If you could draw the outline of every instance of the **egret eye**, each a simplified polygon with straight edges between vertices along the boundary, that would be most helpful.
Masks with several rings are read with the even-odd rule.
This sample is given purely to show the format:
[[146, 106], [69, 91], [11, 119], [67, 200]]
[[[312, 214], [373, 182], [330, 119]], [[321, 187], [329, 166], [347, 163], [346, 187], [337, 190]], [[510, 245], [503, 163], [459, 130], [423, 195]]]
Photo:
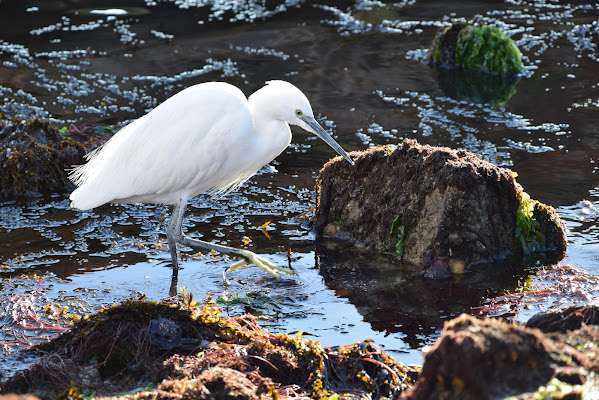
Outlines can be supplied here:
[[295, 113], [297, 117], [301, 117], [303, 116], [303, 112], [302, 111], [298, 109]]

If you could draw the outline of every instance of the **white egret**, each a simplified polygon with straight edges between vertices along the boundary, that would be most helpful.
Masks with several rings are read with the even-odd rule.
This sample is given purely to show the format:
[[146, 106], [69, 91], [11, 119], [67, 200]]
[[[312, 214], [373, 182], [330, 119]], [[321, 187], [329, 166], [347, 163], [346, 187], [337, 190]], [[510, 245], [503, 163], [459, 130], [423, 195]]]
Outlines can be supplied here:
[[252, 263], [278, 278], [280, 273], [293, 274], [291, 270], [280, 267], [253, 252], [189, 238], [182, 232], [182, 222], [188, 200], [206, 191], [221, 194], [234, 190], [288, 147], [292, 137], [289, 124], [296, 125], [318, 136], [353, 165], [352, 159], [315, 119], [308, 98], [297, 88], [286, 81], [270, 81], [247, 99], [237, 87], [221, 82], [211, 82], [194, 85], [176, 94], [145, 115], [124, 127], [100, 148], [87, 155], [87, 163], [73, 169], [69, 178], [79, 187], [70, 194], [71, 207], [86, 210], [108, 203], [148, 203], [174, 205], [172, 217], [166, 232], [174, 270], [178, 269], [179, 254], [177, 248], [177, 243], [198, 250], [212, 250], [244, 258], [230, 266], [229, 270]]

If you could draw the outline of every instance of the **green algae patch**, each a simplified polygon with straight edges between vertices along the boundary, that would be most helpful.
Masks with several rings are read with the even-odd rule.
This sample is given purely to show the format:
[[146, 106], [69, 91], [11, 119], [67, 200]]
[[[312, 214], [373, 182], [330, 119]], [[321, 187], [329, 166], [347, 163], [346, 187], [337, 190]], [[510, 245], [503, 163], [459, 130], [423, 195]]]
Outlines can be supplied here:
[[531, 199], [529, 195], [524, 191], [520, 191], [517, 195], [519, 205], [516, 216], [516, 227], [514, 231], [514, 236], [516, 241], [521, 244], [523, 253], [526, 255], [541, 251], [545, 245], [545, 239], [543, 235], [540, 231], [540, 223], [533, 217], [536, 201]]
[[516, 196], [519, 204], [516, 215], [516, 226], [514, 230], [514, 242], [520, 247], [526, 259], [534, 263], [539, 257], [545, 262], [554, 262], [562, 256], [555, 256], [565, 253], [567, 245], [566, 228], [554, 208], [531, 198], [520, 186]]
[[503, 33], [499, 28], [491, 26], [477, 26], [461, 24], [455, 24], [450, 27], [446, 28], [439, 33], [434, 41], [428, 58], [433, 65], [499, 75], [513, 75], [519, 73], [522, 69], [522, 54], [514, 42]]
[[461, 68], [469, 70], [478, 70], [484, 72], [499, 74], [515, 74], [521, 71], [522, 67], [522, 54], [513, 41], [509, 38], [497, 27], [486, 26], [476, 27], [468, 25], [461, 31], [457, 42], [455, 56], [455, 65]]
[[400, 213], [394, 220], [391, 226], [390, 233], [390, 238], [396, 254], [400, 256], [403, 254], [404, 246], [405, 232], [405, 228], [403, 224], [403, 218]]

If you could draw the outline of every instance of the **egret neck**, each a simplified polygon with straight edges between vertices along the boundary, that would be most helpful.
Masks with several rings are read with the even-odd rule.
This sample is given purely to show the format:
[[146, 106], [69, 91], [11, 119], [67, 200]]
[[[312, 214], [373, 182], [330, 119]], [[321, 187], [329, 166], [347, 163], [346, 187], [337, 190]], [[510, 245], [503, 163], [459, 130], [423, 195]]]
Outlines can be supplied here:
[[[259, 96], [259, 91], [249, 97], [249, 106], [253, 118], [254, 126], [254, 130], [253, 134], [259, 139], [253, 142], [255, 147], [253, 150], [255, 155], [259, 154], [263, 157], [256, 157], [257, 160], [269, 160], [268, 162], [273, 160], [291, 144], [292, 134], [288, 123], [276, 112], [276, 108], [268, 107], [269, 99], [264, 96]], [[256, 170], [258, 170], [264, 165], [259, 165]]]

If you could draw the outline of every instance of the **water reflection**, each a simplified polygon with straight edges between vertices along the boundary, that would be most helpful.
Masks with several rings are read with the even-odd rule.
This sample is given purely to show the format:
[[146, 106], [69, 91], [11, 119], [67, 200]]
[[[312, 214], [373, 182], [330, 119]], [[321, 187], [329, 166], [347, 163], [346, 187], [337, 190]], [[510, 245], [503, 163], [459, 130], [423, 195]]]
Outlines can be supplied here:
[[444, 68], [434, 67], [433, 74], [442, 91], [448, 96], [460, 101], [466, 101], [470, 103], [481, 104], [491, 104], [504, 105], [516, 92], [516, 87], [521, 78], [516, 75], [496, 75], [479, 73], [471, 71], [455, 70], [451, 70]]
[[516, 290], [534, 271], [521, 268], [519, 259], [502, 260], [487, 266], [480, 265], [463, 274], [444, 279], [429, 279], [422, 276], [415, 267], [399, 262], [392, 256], [379, 256], [352, 248], [335, 247], [331, 242], [317, 241], [317, 248], [321, 273], [328, 287], [334, 290], [337, 296], [347, 298], [374, 330], [388, 334], [400, 332], [405, 335], [402, 340], [412, 348], [420, 348], [429, 342], [428, 338], [436, 334], [442, 329], [444, 321], [470, 311], [474, 307], [480, 304], [481, 300], [495, 295], [503, 290]]

